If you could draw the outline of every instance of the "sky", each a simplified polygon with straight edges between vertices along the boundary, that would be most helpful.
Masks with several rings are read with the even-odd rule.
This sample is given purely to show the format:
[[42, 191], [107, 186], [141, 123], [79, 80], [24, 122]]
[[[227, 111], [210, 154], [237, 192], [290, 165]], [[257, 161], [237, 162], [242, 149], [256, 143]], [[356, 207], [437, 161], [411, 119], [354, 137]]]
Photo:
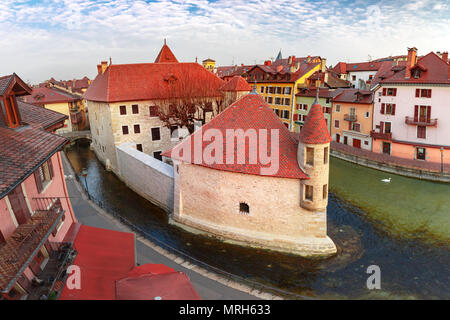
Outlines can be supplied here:
[[291, 55], [299, 56], [318, 55], [327, 59], [327, 65], [334, 65], [338, 62], [360, 62], [391, 55], [407, 54], [407, 47], [417, 46], [419, 55], [426, 54], [431, 51], [450, 51], [450, 1], [432, 0], [313, 1], [309, 0], [174, 0], [138, 1], [126, 0], [0, 0], [0, 76], [15, 72], [25, 81], [37, 83], [53, 77], [59, 81], [85, 77], [95, 78], [98, 63], [111, 57], [113, 64], [153, 62], [165, 39], [179, 61], [190, 62], [211, 58], [216, 60], [216, 65], [253, 64], [275, 57], [280, 49], [284, 57]]

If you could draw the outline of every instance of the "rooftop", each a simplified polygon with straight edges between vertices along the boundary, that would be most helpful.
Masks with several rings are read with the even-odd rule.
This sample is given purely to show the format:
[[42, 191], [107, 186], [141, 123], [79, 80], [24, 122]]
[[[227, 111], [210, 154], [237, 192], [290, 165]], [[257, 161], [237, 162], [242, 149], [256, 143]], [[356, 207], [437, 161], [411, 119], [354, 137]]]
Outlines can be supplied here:
[[37, 105], [40, 105], [56, 103], [73, 102], [81, 99], [80, 97], [58, 89], [57, 88], [43, 87], [35, 87], [32, 91], [31, 95], [26, 96], [23, 98], [26, 103]]
[[234, 76], [233, 78], [228, 81], [222, 86], [220, 88], [221, 91], [250, 91], [253, 89], [252, 88], [245, 79], [240, 76]]
[[322, 110], [322, 106], [316, 101], [311, 107], [299, 136], [299, 141], [300, 141], [306, 144], [324, 144], [329, 143], [332, 139], [329, 133], [328, 129]]

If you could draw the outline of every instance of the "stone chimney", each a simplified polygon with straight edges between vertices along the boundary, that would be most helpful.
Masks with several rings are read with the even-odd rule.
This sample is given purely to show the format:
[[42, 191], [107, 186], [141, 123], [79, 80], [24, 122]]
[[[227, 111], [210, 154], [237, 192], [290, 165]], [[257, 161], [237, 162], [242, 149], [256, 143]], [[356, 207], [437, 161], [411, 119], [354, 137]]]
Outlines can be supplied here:
[[448, 52], [446, 51], [442, 53], [442, 59], [446, 62], [448, 63]]
[[321, 70], [322, 72], [326, 72], [326, 60], [327, 62], [326, 58], [322, 58], [321, 61]]
[[108, 66], [108, 62], [106, 61], [102, 61], [101, 64], [101, 70], [102, 74], [104, 74]]
[[97, 67], [98, 74], [101, 74], [102, 72], [102, 65], [100, 64], [98, 64]]
[[407, 65], [406, 64], [405, 78], [408, 79], [410, 78], [411, 74], [411, 68], [416, 64], [417, 52], [417, 48], [413, 47], [412, 48], [408, 48]]

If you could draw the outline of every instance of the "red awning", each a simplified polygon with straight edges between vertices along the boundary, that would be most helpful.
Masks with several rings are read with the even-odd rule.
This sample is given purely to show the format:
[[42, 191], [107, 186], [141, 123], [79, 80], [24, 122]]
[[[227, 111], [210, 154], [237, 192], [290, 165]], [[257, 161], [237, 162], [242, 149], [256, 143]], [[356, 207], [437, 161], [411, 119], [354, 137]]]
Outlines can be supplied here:
[[182, 272], [171, 272], [173, 273], [168, 273], [153, 275], [143, 275], [136, 277], [131, 277], [120, 280], [116, 282], [116, 299], [121, 300], [201, 300], [201, 298], [195, 289], [191, 284], [189, 278]]

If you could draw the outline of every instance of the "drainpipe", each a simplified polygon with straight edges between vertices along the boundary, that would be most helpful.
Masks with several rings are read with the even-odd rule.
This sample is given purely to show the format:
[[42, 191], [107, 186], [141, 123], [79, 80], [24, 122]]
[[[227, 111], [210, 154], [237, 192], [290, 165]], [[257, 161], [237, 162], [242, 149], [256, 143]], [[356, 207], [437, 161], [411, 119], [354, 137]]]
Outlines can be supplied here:
[[442, 176], [444, 171], [443, 168], [443, 156], [444, 148], [442, 147], [440, 148], [441, 156], [441, 174]]

